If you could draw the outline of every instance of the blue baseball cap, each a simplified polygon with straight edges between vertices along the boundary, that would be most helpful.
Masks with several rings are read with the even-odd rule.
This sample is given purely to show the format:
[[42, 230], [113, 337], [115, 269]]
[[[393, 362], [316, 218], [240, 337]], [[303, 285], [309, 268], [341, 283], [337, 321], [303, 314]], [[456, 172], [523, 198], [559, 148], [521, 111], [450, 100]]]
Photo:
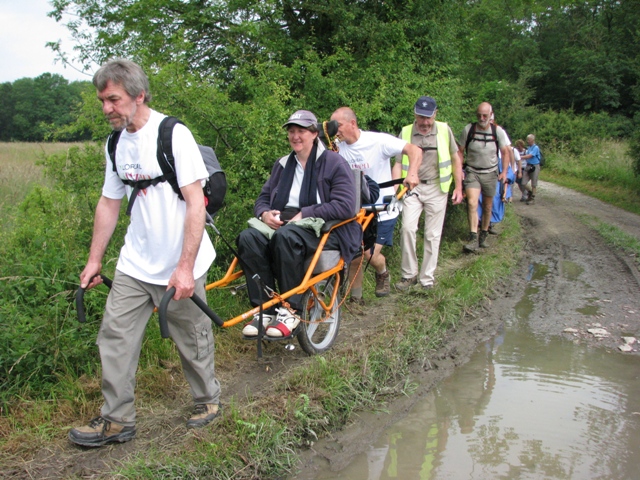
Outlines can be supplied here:
[[416, 101], [414, 110], [415, 114], [426, 117], [432, 117], [435, 113], [437, 109], [437, 105], [435, 100], [431, 97], [427, 96], [422, 96]]

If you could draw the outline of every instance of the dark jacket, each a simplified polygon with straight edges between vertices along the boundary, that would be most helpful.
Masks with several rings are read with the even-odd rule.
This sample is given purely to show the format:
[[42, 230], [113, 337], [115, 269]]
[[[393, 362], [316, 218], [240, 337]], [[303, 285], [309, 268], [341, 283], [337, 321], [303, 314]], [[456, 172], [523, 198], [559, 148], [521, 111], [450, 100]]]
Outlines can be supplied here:
[[[301, 208], [302, 218], [311, 217], [320, 218], [326, 221], [348, 219], [355, 216], [356, 200], [356, 187], [352, 172], [347, 162], [337, 153], [319, 148], [315, 165], [318, 180], [317, 189], [321, 203]], [[276, 195], [278, 184], [288, 157], [287, 155], [276, 162], [272, 170], [271, 175], [264, 185], [254, 207], [254, 214], [258, 217], [266, 211], [273, 209], [272, 205]], [[333, 234], [338, 235], [341, 254], [346, 262], [350, 262], [359, 250], [362, 242], [362, 228], [357, 222], [351, 222], [338, 228]]]

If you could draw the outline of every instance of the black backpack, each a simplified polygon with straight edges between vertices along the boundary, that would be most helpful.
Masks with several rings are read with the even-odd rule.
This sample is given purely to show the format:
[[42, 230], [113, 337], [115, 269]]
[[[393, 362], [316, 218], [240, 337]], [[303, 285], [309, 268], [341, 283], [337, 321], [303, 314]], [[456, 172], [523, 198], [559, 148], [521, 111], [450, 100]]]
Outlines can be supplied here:
[[[499, 149], [496, 126], [494, 124], [490, 124], [491, 129], [491, 133], [480, 132], [476, 132], [477, 122], [473, 122], [467, 136], [464, 151], [467, 152], [467, 148], [471, 141], [477, 141], [486, 143], [490, 141], [495, 142], [496, 146], [496, 155], [499, 156]], [[476, 138], [476, 135], [484, 137], [482, 138]]]
[[[133, 187], [126, 215], [130, 215], [134, 203], [139, 191], [167, 180], [180, 199], [184, 200], [177, 182], [177, 178], [175, 170], [175, 161], [172, 148], [172, 136], [174, 125], [182, 122], [175, 117], [168, 116], [163, 119], [159, 126], [157, 145], [157, 160], [164, 175], [153, 179], [136, 181], [125, 179], [120, 179], [127, 185]], [[226, 177], [212, 148], [207, 146], [198, 145], [199, 149], [204, 161], [209, 176], [203, 188], [203, 192], [205, 199], [206, 210], [210, 216], [214, 216], [223, 205], [227, 187]], [[116, 148], [122, 131], [114, 131], [108, 136], [107, 148], [112, 164], [113, 171], [117, 172], [115, 160]]]

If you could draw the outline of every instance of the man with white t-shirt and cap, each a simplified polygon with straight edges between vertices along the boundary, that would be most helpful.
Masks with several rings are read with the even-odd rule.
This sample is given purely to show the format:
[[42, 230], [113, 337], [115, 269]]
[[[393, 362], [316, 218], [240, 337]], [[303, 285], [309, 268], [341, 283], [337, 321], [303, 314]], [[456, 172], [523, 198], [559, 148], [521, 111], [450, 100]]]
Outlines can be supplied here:
[[[379, 184], [392, 180], [391, 158], [400, 155], [408, 155], [408, 166], [405, 184], [413, 189], [418, 183], [417, 175], [422, 155], [420, 149], [403, 140], [386, 133], [363, 131], [358, 127], [356, 115], [351, 108], [341, 107], [334, 112], [330, 119], [338, 122], [339, 154], [348, 161], [351, 168], [361, 170]], [[380, 212], [377, 228], [377, 236], [373, 251], [365, 251], [364, 256], [375, 269], [376, 284], [375, 295], [382, 298], [390, 293], [390, 276], [386, 266], [386, 260], [381, 251], [384, 245], [392, 246], [393, 231], [399, 212]], [[353, 281], [350, 301], [362, 305], [362, 267]], [[388, 187], [380, 190], [380, 198], [395, 193], [394, 187]], [[351, 277], [360, 265], [355, 260], [352, 264]]]

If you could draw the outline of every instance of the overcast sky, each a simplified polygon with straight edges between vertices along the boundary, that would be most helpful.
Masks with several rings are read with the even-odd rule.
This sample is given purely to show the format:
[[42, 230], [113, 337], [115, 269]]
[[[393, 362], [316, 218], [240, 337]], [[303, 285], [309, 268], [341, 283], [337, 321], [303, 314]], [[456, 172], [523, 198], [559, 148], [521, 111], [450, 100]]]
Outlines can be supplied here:
[[11, 82], [24, 77], [34, 78], [44, 73], [58, 73], [70, 81], [77, 80], [91, 80], [92, 76], [83, 74], [69, 67], [65, 67], [59, 62], [54, 64], [55, 54], [45, 46], [47, 42], [61, 40], [63, 49], [68, 55], [72, 54], [73, 43], [67, 29], [46, 14], [53, 9], [47, 0], [0, 0], [0, 83]]

